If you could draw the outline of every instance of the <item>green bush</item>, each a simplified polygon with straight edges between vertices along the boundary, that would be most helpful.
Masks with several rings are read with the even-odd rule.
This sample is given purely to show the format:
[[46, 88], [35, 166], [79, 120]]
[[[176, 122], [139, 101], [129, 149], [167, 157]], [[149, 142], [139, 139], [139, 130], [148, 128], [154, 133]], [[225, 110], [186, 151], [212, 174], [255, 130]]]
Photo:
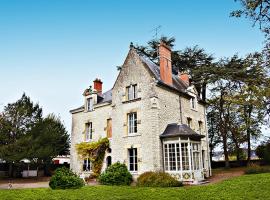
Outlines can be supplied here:
[[102, 173], [101, 174], [98, 179], [99, 182], [104, 185], [130, 185], [132, 181], [132, 176], [128, 170], [125, 164], [122, 164], [118, 162], [110, 166]]
[[71, 189], [81, 188], [83, 185], [84, 187], [84, 181], [80, 178], [74, 173], [69, 169], [65, 167], [61, 167], [63, 168], [58, 168], [55, 172], [55, 173], [51, 178], [49, 184], [49, 186], [53, 189]]
[[182, 182], [181, 182], [177, 180], [167, 173], [163, 172], [145, 172], [138, 177], [137, 182], [137, 186], [150, 187], [178, 187], [182, 186]]
[[256, 153], [259, 158], [263, 159], [264, 163], [269, 164], [270, 164], [270, 138], [268, 141], [264, 142], [257, 147], [256, 149]]
[[250, 167], [249, 165], [245, 171], [245, 174], [254, 174], [265, 173], [269, 173], [270, 171], [270, 166], [260, 166], [255, 164], [251, 164]]

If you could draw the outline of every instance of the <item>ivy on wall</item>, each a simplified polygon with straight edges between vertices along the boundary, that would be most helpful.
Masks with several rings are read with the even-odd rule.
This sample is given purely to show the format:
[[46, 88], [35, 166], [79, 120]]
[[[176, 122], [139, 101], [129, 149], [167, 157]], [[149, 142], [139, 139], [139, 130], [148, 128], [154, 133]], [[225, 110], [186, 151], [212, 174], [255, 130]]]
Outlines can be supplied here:
[[109, 142], [108, 138], [102, 138], [97, 141], [93, 142], [83, 142], [76, 145], [76, 149], [79, 155], [83, 158], [89, 158], [92, 164], [92, 168], [93, 176], [96, 177], [100, 175], [103, 163], [104, 158], [106, 151], [109, 147]]

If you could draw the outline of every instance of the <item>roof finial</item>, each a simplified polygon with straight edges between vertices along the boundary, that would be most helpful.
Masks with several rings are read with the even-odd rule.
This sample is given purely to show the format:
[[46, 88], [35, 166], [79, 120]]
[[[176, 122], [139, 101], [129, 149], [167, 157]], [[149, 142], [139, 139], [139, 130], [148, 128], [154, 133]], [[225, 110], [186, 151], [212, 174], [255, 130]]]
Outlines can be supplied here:
[[133, 48], [134, 46], [132, 41], [130, 44], [130, 48]]

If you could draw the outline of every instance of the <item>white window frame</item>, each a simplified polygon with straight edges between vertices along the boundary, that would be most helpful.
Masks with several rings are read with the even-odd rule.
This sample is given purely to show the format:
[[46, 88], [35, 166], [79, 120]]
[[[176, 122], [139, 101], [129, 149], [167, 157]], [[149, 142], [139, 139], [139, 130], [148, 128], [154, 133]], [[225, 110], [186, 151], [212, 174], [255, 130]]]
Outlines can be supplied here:
[[94, 123], [90, 122], [86, 124], [86, 132], [85, 135], [86, 133], [85, 137], [86, 142], [87, 141], [91, 141], [93, 138], [93, 124]]
[[200, 152], [200, 144], [198, 143], [192, 143], [192, 162], [193, 170], [200, 170], [201, 168], [200, 155], [201, 157]]
[[[180, 141], [182, 142], [175, 141], [171, 141], [169, 142], [165, 142], [163, 145], [164, 161], [164, 165], [165, 171], [170, 172], [174, 172], [189, 171], [191, 170], [190, 157], [191, 156], [189, 146], [190, 146], [188, 141]], [[171, 154], [174, 154], [175, 161], [171, 158]], [[171, 144], [171, 152], [169, 147]], [[170, 165], [174, 162], [173, 166]]]
[[91, 98], [87, 98], [87, 111], [93, 111], [93, 98], [89, 97]]
[[[128, 151], [128, 168], [130, 172], [137, 172], [138, 170], [138, 152], [137, 148], [129, 148]], [[133, 169], [131, 169], [131, 164], [133, 167]], [[131, 155], [131, 150], [132, 152], [132, 156]], [[131, 158], [132, 158], [132, 162], [131, 163]]]
[[127, 114], [128, 122], [128, 134], [136, 134], [138, 130], [137, 129], [137, 112], [132, 112]]
[[82, 170], [84, 171], [90, 171], [88, 172], [92, 171], [92, 166], [91, 162], [89, 158], [85, 158], [83, 161], [83, 169], [85, 165], [85, 169]]
[[127, 100], [133, 100], [137, 98], [137, 84], [133, 84], [135, 85], [131, 85], [127, 87]]
[[191, 97], [190, 102], [191, 109], [196, 110], [197, 108], [197, 102], [196, 97]]

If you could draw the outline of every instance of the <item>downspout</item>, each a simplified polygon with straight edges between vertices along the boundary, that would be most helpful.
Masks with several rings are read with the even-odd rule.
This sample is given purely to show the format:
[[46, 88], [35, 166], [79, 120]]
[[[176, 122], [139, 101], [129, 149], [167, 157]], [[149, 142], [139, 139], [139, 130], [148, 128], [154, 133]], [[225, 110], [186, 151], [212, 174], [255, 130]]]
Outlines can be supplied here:
[[179, 112], [180, 116], [180, 124], [183, 124], [182, 111], [182, 106], [181, 99], [181, 95], [179, 95], [179, 108], [180, 114]]
[[206, 136], [207, 150], [208, 165], [209, 170], [208, 168], [209, 172], [209, 176], [212, 176], [212, 172], [211, 165], [210, 157], [209, 142], [208, 133], [207, 122], [206, 111], [206, 107], [204, 106], [205, 121], [205, 132]]

